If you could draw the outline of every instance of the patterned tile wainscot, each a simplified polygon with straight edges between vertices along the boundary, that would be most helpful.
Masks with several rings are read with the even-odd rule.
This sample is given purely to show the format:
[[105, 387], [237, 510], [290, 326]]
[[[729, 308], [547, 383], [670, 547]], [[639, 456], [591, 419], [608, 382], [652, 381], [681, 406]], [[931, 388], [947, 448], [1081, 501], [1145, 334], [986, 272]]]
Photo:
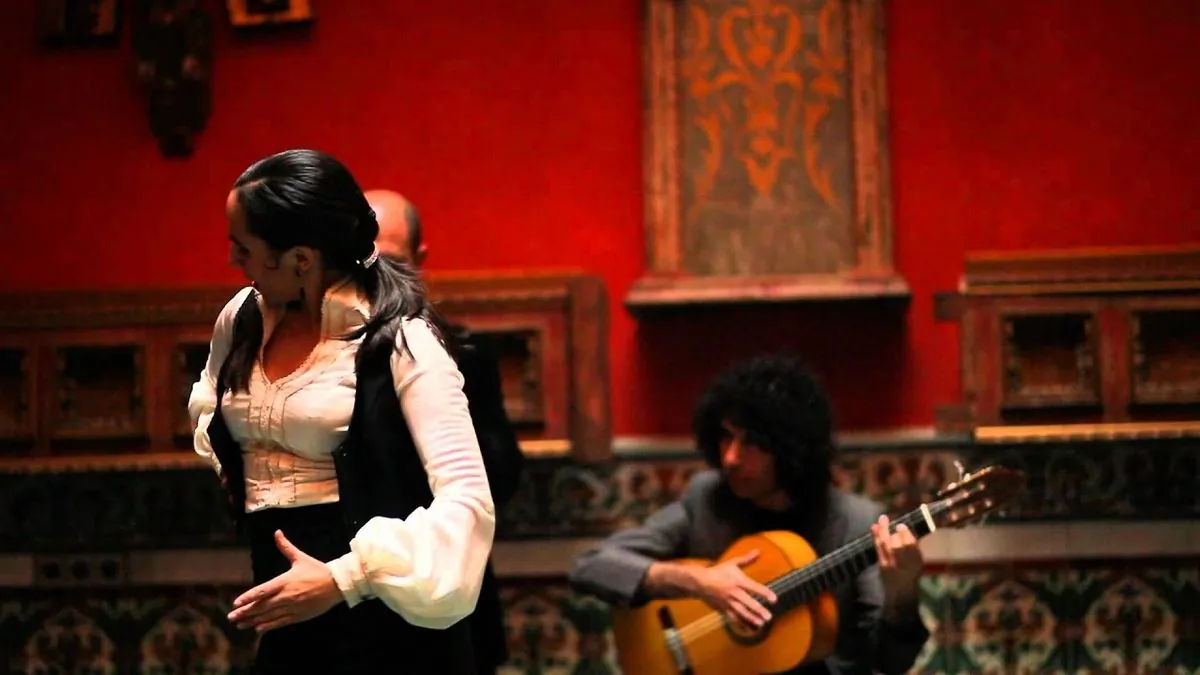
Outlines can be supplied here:
[[[1196, 440], [976, 445], [965, 439], [894, 438], [845, 440], [837, 474], [843, 487], [885, 503], [893, 513], [908, 511], [957, 476], [956, 461], [973, 468], [998, 462], [1023, 468], [1030, 478], [1025, 492], [1007, 512], [978, 527], [940, 532], [922, 542], [931, 567], [923, 586], [923, 613], [934, 634], [914, 673], [1200, 673], [1200, 536]], [[248, 559], [230, 525], [213, 473], [183, 453], [167, 462], [138, 460], [143, 465], [59, 466], [0, 462], [0, 668], [13, 672], [95, 672], [99, 673], [244, 672], [253, 637], [228, 626], [222, 618], [247, 581]], [[684, 445], [624, 443], [613, 463], [587, 467], [559, 459], [532, 459], [521, 492], [504, 514], [495, 559], [504, 580], [513, 657], [506, 674], [614, 673], [606, 606], [568, 593], [561, 576], [575, 553], [611, 531], [634, 525], [677, 495], [700, 464]]]
[[[923, 581], [922, 614], [934, 634], [912, 672], [936, 674], [1020, 673], [1056, 675], [1087, 673], [1200, 673], [1200, 569], [1194, 556], [1189, 559], [954, 566], [933, 570]], [[253, 648], [253, 634], [232, 629], [222, 618], [241, 586], [196, 586], [74, 590], [9, 590], [0, 601], [0, 661], [10, 672], [177, 673], [243, 673]], [[571, 594], [559, 580], [509, 581], [504, 589], [512, 658], [503, 672], [507, 675], [617, 674], [611, 649], [609, 609], [602, 603]]]
[[[1105, 519], [1191, 519], [1200, 516], [1200, 441], [1194, 439], [1112, 443], [1102, 442], [1002, 446], [919, 439], [907, 441], [845, 442], [837, 473], [843, 487], [887, 504], [894, 513], [905, 511], [932, 497], [938, 488], [957, 477], [956, 460], [970, 468], [1001, 462], [1027, 471], [1028, 489], [1008, 511], [989, 522]], [[196, 548], [237, 545], [214, 474], [183, 456], [176, 467], [145, 470], [113, 469], [98, 471], [30, 471], [0, 463], [0, 552]], [[678, 495], [691, 473], [702, 467], [693, 453], [673, 447], [651, 447], [646, 450], [622, 453], [616, 461], [597, 466], [576, 464], [562, 459], [531, 459], [520, 490], [501, 518], [499, 538], [508, 539], [598, 535], [631, 525]]]

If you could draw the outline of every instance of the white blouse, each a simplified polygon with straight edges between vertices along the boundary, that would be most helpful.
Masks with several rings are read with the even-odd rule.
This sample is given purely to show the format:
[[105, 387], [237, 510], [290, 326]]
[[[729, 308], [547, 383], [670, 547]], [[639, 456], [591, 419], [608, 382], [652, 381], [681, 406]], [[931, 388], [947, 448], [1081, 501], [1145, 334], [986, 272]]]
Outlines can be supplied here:
[[[429, 508], [418, 508], [405, 519], [374, 517], [350, 541], [351, 552], [327, 564], [349, 607], [367, 598], [378, 598], [415, 626], [437, 629], [447, 628], [473, 612], [494, 538], [495, 516], [491, 494], [457, 366], [424, 320], [414, 319], [402, 323], [407, 351], [396, 350], [391, 357], [392, 378], [408, 425], [427, 472], [434, 498]], [[322, 339], [301, 367], [285, 377], [269, 382], [261, 367], [261, 356], [254, 366], [247, 393], [225, 393], [221, 410], [231, 435], [242, 445], [247, 491], [246, 511], [295, 507], [339, 501], [332, 453], [348, 432], [355, 396], [355, 358], [360, 342], [337, 339], [369, 319], [370, 302], [349, 282], [327, 290], [322, 306]], [[230, 349], [234, 317], [253, 288], [247, 286], [228, 302], [215, 322], [208, 361], [189, 398], [189, 411], [195, 427], [194, 448], [221, 473], [206, 430], [216, 408], [216, 376]], [[264, 345], [282, 318], [258, 298], [264, 321]]]

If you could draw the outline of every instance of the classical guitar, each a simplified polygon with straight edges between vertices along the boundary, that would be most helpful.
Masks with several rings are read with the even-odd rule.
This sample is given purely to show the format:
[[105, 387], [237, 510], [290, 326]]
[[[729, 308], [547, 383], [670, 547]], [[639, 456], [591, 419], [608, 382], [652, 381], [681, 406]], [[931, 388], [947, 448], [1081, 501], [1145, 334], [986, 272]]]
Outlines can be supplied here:
[[[788, 531], [771, 531], [743, 537], [730, 546], [718, 561], [691, 559], [675, 561], [685, 564], [712, 565], [759, 551], [756, 560], [742, 569], [748, 576], [774, 590], [779, 602], [769, 607], [773, 619], [758, 630], [728, 618], [700, 600], [690, 598], [655, 600], [636, 608], [618, 608], [614, 614], [614, 634], [619, 663], [625, 675], [753, 675], [786, 672], [801, 665], [825, 659], [836, 645], [838, 614], [833, 588], [853, 581], [859, 573], [877, 561], [874, 541], [870, 532], [820, 559], [805, 539]], [[1025, 480], [1022, 472], [993, 465], [947, 485], [935, 499], [892, 521], [891, 528], [903, 523], [919, 538], [930, 534], [939, 528], [960, 526], [979, 521], [1012, 500]]]

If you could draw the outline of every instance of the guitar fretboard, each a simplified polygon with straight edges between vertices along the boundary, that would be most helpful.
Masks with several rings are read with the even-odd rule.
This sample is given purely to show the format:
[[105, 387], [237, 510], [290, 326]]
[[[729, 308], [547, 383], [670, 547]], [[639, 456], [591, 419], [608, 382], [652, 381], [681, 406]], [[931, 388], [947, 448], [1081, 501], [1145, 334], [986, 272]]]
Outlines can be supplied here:
[[[869, 533], [806, 566], [788, 573], [767, 584], [778, 596], [778, 602], [770, 608], [773, 613], [782, 613], [809, 602], [821, 594], [841, 584], [852, 582], [859, 574], [877, 561], [877, 552], [872, 534]], [[920, 508], [889, 522], [889, 527], [893, 530], [900, 524], [906, 525], [918, 539], [931, 533], [931, 528]], [[946, 507], [940, 503], [928, 504], [932, 516]]]

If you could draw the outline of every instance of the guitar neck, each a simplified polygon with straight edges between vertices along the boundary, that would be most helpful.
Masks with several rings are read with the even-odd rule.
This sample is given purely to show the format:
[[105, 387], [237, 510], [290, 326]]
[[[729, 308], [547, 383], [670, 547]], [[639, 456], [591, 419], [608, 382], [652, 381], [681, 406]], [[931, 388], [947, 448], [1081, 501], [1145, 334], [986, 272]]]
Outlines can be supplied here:
[[[778, 601], [772, 609], [776, 612], [784, 612], [809, 602], [821, 594], [841, 584], [853, 581], [862, 571], [878, 561], [873, 534], [869, 533], [806, 566], [788, 573], [766, 584], [778, 595]], [[918, 539], [927, 535], [933, 530], [925, 512], [919, 508], [891, 521], [890, 526], [893, 530], [898, 524], [904, 524]]]

